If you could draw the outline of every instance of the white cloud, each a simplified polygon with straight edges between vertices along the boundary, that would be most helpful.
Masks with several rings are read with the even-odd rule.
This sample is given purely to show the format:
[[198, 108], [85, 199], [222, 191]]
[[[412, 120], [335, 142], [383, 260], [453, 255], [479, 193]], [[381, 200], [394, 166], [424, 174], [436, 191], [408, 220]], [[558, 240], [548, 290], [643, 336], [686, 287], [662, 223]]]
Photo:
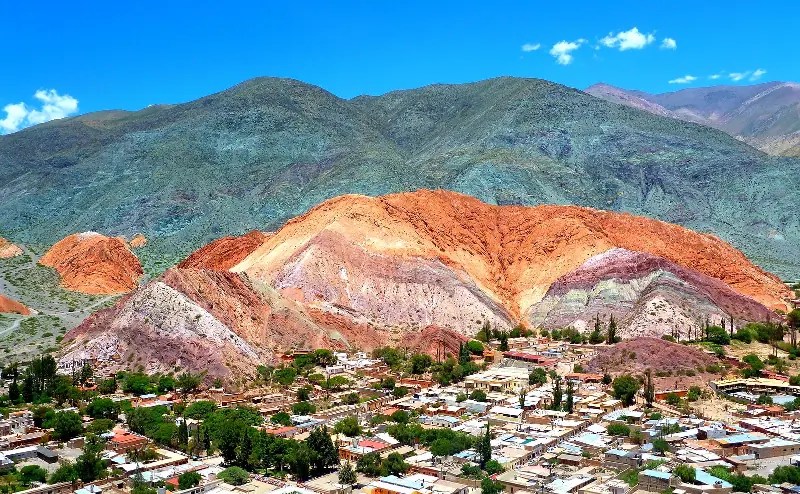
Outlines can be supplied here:
[[732, 82], [739, 82], [746, 79], [750, 81], [756, 81], [760, 79], [767, 71], [759, 67], [758, 69], [751, 71], [750, 70], [741, 72], [732, 72], [728, 74], [728, 76]]
[[722, 76], [722, 74], [713, 74], [707, 77], [710, 78], [708, 79], [715, 80], [720, 79]]
[[755, 81], [759, 79], [765, 74], [767, 73], [767, 71], [763, 69], [759, 68], [752, 73], [749, 79], [751, 81]]
[[677, 47], [677, 43], [675, 39], [674, 38], [666, 37], [667, 38], [663, 38], [661, 43], [660, 48], [664, 49], [675, 50]]
[[525, 43], [527, 44], [523, 44], [521, 48], [523, 52], [531, 52], [536, 51], [540, 49], [541, 45], [540, 43]]
[[642, 49], [655, 41], [655, 36], [651, 33], [646, 34], [639, 31], [636, 26], [627, 31], [621, 31], [616, 34], [610, 33], [605, 37], [600, 39], [600, 43], [605, 46], [611, 48], [617, 48], [621, 51], [625, 51], [631, 49]]
[[78, 111], [78, 100], [69, 95], [61, 95], [54, 89], [48, 90], [39, 90], [35, 92], [34, 96], [41, 104], [40, 108], [30, 107], [23, 102], [6, 105], [3, 109], [6, 114], [5, 118], [0, 119], [0, 133], [11, 133], [26, 127], [69, 116]]
[[579, 39], [575, 41], [569, 41], [563, 40], [553, 45], [549, 52], [552, 56], [556, 58], [557, 63], [563, 65], [569, 65], [573, 60], [572, 52], [578, 49], [581, 45], [585, 43], [586, 39]]
[[687, 84], [697, 80], [697, 77], [687, 74], [687, 75], [673, 79], [668, 81], [669, 84]]

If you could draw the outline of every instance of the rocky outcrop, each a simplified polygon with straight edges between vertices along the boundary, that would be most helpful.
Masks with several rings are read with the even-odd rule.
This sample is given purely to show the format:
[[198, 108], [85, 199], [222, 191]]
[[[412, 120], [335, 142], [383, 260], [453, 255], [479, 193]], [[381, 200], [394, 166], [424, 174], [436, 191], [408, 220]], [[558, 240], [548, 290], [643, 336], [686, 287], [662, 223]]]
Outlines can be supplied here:
[[227, 236], [214, 241], [194, 252], [178, 265], [182, 268], [202, 268], [225, 271], [231, 268], [249, 255], [268, 238], [269, 234], [254, 230], [243, 236]]
[[[750, 263], [743, 254], [714, 236], [697, 233], [679, 226], [636, 216], [571, 206], [493, 206], [464, 195], [443, 191], [418, 191], [375, 198], [363, 196], [345, 196], [327, 201], [288, 223], [232, 269], [270, 284], [279, 283], [285, 288], [300, 281], [287, 281], [287, 267], [295, 271], [305, 263], [317, 262], [316, 245], [327, 243], [337, 234], [367, 252], [403, 259], [436, 261], [467, 276], [490, 299], [506, 308], [512, 317], [521, 318], [532, 305], [542, 300], [553, 282], [594, 256], [616, 247], [652, 254], [725, 283], [735, 291], [771, 308], [785, 308], [786, 288], [779, 279]], [[316, 290], [328, 302], [341, 303], [339, 291]], [[350, 294], [359, 294], [364, 287], [350, 285]], [[368, 273], [372, 264], [364, 264], [364, 272]]]
[[144, 247], [147, 243], [147, 238], [142, 234], [138, 234], [133, 237], [129, 243], [130, 248], [139, 248]]
[[768, 319], [771, 313], [766, 307], [752, 299], [737, 293], [721, 281], [680, 266], [663, 258], [644, 253], [615, 248], [591, 258], [578, 268], [555, 281], [543, 300], [531, 308], [528, 321], [534, 326], [557, 328], [572, 326], [582, 330], [590, 327], [596, 317], [606, 318], [613, 313], [621, 328], [620, 335], [624, 337], [639, 336], [658, 336], [675, 333], [685, 336], [706, 318], [715, 322], [732, 319], [739, 324], [750, 321]]
[[[378, 197], [344, 196], [323, 203], [269, 235], [258, 232], [220, 239], [190, 255], [185, 261], [67, 335], [68, 355], [88, 351], [102, 354], [108, 362], [138, 361], [150, 369], [206, 366], [225, 378], [248, 375], [258, 363], [275, 361], [275, 355], [289, 350], [321, 347], [369, 350], [382, 345], [404, 346], [430, 353], [453, 353], [461, 340], [473, 336], [485, 321], [505, 330], [523, 321], [531, 326], [584, 328], [593, 317], [614, 313], [623, 336], [680, 332], [704, 319], [733, 318], [737, 323], [770, 318], [770, 307], [785, 307], [783, 298], [790, 294], [781, 281], [750, 263], [739, 251], [715, 237], [647, 218], [571, 206], [493, 206], [468, 196], [444, 191], [422, 191]], [[212, 356], [195, 360], [201, 350]]]
[[0, 237], [0, 259], [5, 259], [15, 257], [22, 254], [23, 252], [21, 248], [2, 237]]
[[31, 315], [31, 310], [23, 304], [17, 301], [0, 294], [0, 313], [8, 313], [24, 315]]
[[139, 261], [122, 238], [110, 237], [94, 232], [85, 232], [68, 236], [57, 243], [39, 260], [40, 264], [54, 268], [60, 276], [62, 286], [70, 290], [91, 294], [115, 294], [129, 292], [137, 286], [137, 282], [143, 271]]
[[209, 378], [218, 377], [233, 380], [251, 375], [260, 363], [278, 364], [278, 355], [286, 351], [324, 347], [340, 349], [356, 348], [369, 350], [386, 342], [374, 328], [361, 327], [361, 335], [356, 324], [348, 323], [346, 328], [340, 327], [333, 315], [310, 312], [298, 303], [282, 297], [270, 287], [253, 285], [242, 275], [214, 270], [190, 268], [171, 268], [159, 279], [149, 283], [125, 297], [112, 307], [96, 313], [65, 336], [66, 349], [61, 359], [71, 360], [93, 355], [109, 370], [123, 369], [131, 365], [141, 365], [151, 372], [166, 372], [179, 366], [196, 372], [207, 371]]
[[420, 331], [411, 333], [404, 337], [402, 344], [403, 347], [414, 353], [423, 353], [442, 360], [449, 356], [454, 356], [457, 360], [461, 344], [465, 343], [470, 340], [462, 334], [454, 330], [435, 326], [427, 326]]
[[643, 376], [650, 370], [657, 390], [687, 389], [691, 385], [706, 383], [710, 380], [720, 378], [718, 372], [724, 372], [722, 364], [714, 355], [691, 346], [671, 342], [658, 338], [643, 337], [630, 339], [611, 346], [600, 348], [598, 354], [588, 363], [587, 368], [590, 372], [607, 373], [613, 376], [628, 374], [638, 377]]

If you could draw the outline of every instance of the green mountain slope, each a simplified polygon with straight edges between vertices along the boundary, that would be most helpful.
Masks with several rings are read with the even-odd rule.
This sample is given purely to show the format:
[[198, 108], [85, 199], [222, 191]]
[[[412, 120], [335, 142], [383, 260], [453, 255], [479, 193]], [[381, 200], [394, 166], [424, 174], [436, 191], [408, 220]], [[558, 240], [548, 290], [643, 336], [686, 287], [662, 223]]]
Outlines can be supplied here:
[[378, 194], [422, 188], [451, 188], [493, 203], [571, 203], [648, 215], [720, 235], [747, 253], [756, 262], [784, 277], [800, 274], [800, 224], [796, 191], [800, 189], [800, 160], [770, 157], [716, 130], [609, 103], [563, 86], [535, 79], [500, 78], [464, 85], [439, 85], [346, 101], [314, 86], [291, 80], [260, 78], [187, 104], [153, 107], [137, 112], [106, 112], [43, 124], [0, 139], [0, 235], [31, 244], [49, 244], [71, 232], [89, 230], [129, 236], [141, 231], [151, 239], [141, 257], [151, 272], [161, 269], [207, 240], [252, 229], [270, 229], [322, 200], [344, 193]]

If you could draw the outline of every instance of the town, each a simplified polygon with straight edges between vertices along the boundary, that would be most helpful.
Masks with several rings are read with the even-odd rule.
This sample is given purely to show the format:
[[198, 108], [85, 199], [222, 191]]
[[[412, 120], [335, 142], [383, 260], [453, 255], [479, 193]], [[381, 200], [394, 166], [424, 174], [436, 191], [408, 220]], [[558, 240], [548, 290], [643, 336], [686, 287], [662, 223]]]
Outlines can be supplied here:
[[[0, 490], [35, 494], [165, 494], [288, 493], [313, 494], [465, 494], [472, 493], [627, 494], [635, 492], [722, 494], [733, 492], [795, 493], [800, 483], [800, 430], [795, 424], [800, 403], [800, 375], [796, 369], [795, 311], [789, 319], [789, 331], [779, 324], [750, 324], [737, 330], [705, 324], [694, 341], [676, 342], [673, 336], [618, 341], [612, 317], [607, 325], [599, 321], [590, 335], [569, 331], [526, 330], [498, 331], [485, 324], [474, 340], [463, 339], [450, 352], [443, 340], [433, 355], [386, 347], [367, 352], [339, 352], [323, 349], [287, 352], [278, 366], [259, 366], [251, 388], [234, 391], [189, 372], [153, 375], [138, 371], [107, 373], [97, 361], [63, 363], [44, 355], [23, 367], [9, 364], [2, 372], [5, 389], [0, 427]], [[659, 352], [670, 354], [668, 367], [658, 363]], [[630, 362], [652, 367], [638, 373]], [[624, 371], [608, 362], [628, 364]]]

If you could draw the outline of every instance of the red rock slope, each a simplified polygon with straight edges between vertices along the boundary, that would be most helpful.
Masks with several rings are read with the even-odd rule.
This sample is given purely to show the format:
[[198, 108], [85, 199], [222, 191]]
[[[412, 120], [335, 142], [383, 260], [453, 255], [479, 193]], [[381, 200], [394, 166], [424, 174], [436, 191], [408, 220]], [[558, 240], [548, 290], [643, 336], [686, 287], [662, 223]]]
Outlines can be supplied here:
[[122, 238], [109, 237], [93, 232], [85, 232], [68, 236], [57, 243], [39, 260], [40, 264], [54, 268], [61, 278], [61, 285], [68, 289], [89, 294], [113, 294], [129, 292], [137, 286], [137, 281], [143, 273], [140, 263]]
[[30, 315], [31, 313], [29, 308], [24, 305], [1, 294], [0, 295], [0, 313], [9, 313], [25, 315]]
[[367, 272], [374, 267], [376, 276], [402, 276], [404, 262], [410, 259], [442, 264], [451, 270], [467, 276], [489, 297], [507, 309], [512, 317], [519, 317], [533, 304], [540, 301], [554, 281], [577, 268], [591, 257], [616, 247], [652, 254], [725, 283], [738, 293], [772, 308], [785, 308], [786, 288], [779, 279], [750, 263], [743, 254], [717, 237], [697, 233], [676, 225], [641, 217], [572, 206], [547, 206], [529, 207], [488, 205], [472, 197], [444, 191], [419, 191], [381, 197], [345, 196], [327, 201], [289, 223], [232, 269], [282, 288], [289, 287], [307, 291], [306, 298], [348, 298], [341, 293], [342, 282], [328, 279], [329, 287], [308, 280], [316, 274], [309, 271], [297, 276], [303, 266], [316, 263], [315, 268], [329, 268], [320, 254], [333, 256], [345, 254], [361, 256], [362, 271]]
[[634, 216], [570, 206], [517, 207], [488, 205], [468, 196], [442, 191], [423, 191], [379, 197], [345, 196], [326, 201], [270, 235], [255, 232], [212, 242], [172, 269], [67, 334], [65, 359], [91, 355], [120, 368], [133, 361], [151, 370], [166, 370], [179, 365], [231, 379], [252, 373], [255, 365], [276, 360], [278, 352], [320, 346], [368, 350], [388, 343], [426, 348], [434, 336], [452, 347], [452, 332], [473, 336], [484, 320], [504, 329], [522, 322], [539, 326], [582, 326], [599, 311], [615, 312], [622, 326], [621, 333], [666, 332], [674, 313], [686, 324], [709, 317], [733, 318], [738, 322], [769, 317], [768, 307], [782, 307], [788, 291], [778, 279], [754, 266], [739, 252], [721, 240], [674, 225]]

